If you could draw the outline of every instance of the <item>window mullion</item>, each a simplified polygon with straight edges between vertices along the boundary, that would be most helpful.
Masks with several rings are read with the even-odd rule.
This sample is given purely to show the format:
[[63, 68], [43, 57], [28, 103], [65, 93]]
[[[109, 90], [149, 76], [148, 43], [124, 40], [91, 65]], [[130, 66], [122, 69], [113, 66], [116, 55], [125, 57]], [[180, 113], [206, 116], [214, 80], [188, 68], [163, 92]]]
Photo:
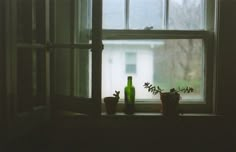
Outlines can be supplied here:
[[102, 39], [102, 0], [93, 0], [92, 7], [92, 98], [95, 102], [95, 106], [94, 113], [96, 116], [97, 114], [100, 115], [101, 113], [101, 98], [102, 98], [101, 94], [102, 82], [101, 84], [102, 78], [102, 52], [103, 48]]
[[167, 29], [168, 29], [169, 22], [168, 17], [169, 19], [169, 0], [165, 0], [165, 2], [164, 6], [165, 4], [164, 9], [164, 28]]
[[18, 43], [17, 46], [19, 48], [30, 48], [35, 49], [33, 48], [37, 49], [38, 47], [38, 49], [42, 48], [40, 49], [48, 48], [52, 49], [53, 47], [53, 49], [58, 48], [63, 49], [61, 48], [70, 49], [90, 49], [92, 48], [92, 44], [83, 43], [75, 44], [69, 44], [59, 43], [51, 44], [53, 43], [44, 44], [36, 43], [32, 44], [24, 43]]
[[129, 18], [130, 14], [129, 16], [130, 10], [130, 0], [126, 0], [125, 3], [125, 29], [129, 29]]
[[36, 34], [36, 28], [37, 30], [36, 23], [36, 1], [34, 0], [32, 0], [32, 5], [31, 3], [32, 8], [31, 12], [32, 10], [32, 43], [35, 43], [36, 41], [36, 36], [35, 38]]
[[179, 31], [171, 30], [173, 31], [167, 30], [169, 31], [161, 30], [153, 30], [149, 31], [145, 30], [103, 30], [103, 39], [125, 39], [187, 39], [202, 38], [202, 39], [207, 37], [212, 34], [210, 33], [212, 32], [204, 31]]
[[[49, 48], [46, 49], [45, 58], [45, 76], [46, 82], [45, 80], [46, 86], [45, 90], [46, 94], [45, 92], [46, 98], [46, 102], [49, 107], [50, 105], [50, 90], [51, 86], [50, 75], [51, 71], [50, 66], [50, 55]], [[46, 39], [45, 43], [48, 43], [50, 40], [50, 0], [45, 0], [45, 28], [46, 28], [45, 33], [46, 31], [45, 36], [45, 41]]]
[[[74, 48], [70, 48], [71, 52], [70, 54], [71, 62], [71, 72], [70, 77], [71, 81], [70, 82], [71, 96], [74, 96], [75, 94], [76, 89], [74, 88], [76, 88], [75, 85], [76, 85], [75, 82], [76, 82], [75, 77], [75, 72], [76, 74], [75, 69], [76, 69], [75, 67], [75, 63], [76, 57], [74, 52], [75, 52]], [[70, 33], [71, 31], [70, 35], [71, 37], [70, 40], [71, 38], [71, 43], [75, 43], [75, 34], [76, 36], [75, 31], [76, 31], [75, 28], [75, 17], [76, 19], [75, 11], [76, 3], [77, 2], [73, 1], [71, 3], [71, 8], [72, 8], [70, 13], [71, 13], [72, 18], [71, 22], [71, 26], [70, 29], [71, 27]]]

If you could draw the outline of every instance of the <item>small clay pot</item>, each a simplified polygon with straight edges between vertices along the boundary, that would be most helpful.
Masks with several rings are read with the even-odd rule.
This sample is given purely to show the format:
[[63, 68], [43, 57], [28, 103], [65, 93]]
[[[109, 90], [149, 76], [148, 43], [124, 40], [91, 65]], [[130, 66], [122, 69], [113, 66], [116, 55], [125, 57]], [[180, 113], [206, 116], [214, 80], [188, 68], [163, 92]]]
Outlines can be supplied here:
[[161, 111], [164, 116], [177, 116], [178, 114], [178, 108], [180, 97], [181, 96], [177, 93], [173, 92], [164, 92], [166, 93], [162, 93], [161, 92], [160, 97], [162, 104], [162, 106]]
[[105, 97], [104, 100], [106, 110], [107, 114], [115, 114], [116, 113], [116, 109], [117, 105], [119, 99], [115, 97]]

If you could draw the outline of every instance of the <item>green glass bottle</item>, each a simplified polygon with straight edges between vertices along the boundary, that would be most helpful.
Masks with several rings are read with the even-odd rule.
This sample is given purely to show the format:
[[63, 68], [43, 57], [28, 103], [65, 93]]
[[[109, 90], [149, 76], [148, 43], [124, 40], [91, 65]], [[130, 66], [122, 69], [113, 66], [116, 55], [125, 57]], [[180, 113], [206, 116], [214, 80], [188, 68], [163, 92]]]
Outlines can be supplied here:
[[124, 90], [125, 98], [125, 111], [123, 111], [127, 114], [133, 114], [135, 111], [135, 88], [132, 84], [132, 76], [128, 76], [127, 85]]

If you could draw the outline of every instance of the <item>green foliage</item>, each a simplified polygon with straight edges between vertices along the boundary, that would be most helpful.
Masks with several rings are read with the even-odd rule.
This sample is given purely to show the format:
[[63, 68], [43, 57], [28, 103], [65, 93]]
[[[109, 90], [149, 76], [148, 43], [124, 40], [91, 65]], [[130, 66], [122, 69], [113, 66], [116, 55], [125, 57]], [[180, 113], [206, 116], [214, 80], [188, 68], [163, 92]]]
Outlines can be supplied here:
[[175, 85], [176, 86], [178, 86], [182, 88], [185, 86], [186, 86], [190, 85], [192, 88], [196, 88], [194, 90], [194, 92], [200, 92], [201, 84], [201, 80], [191, 80], [191, 82], [184, 80], [180, 80], [176, 82]]
[[[144, 86], [144, 88], [148, 89], [148, 92], [150, 92], [154, 95], [159, 94], [157, 93], [162, 93], [162, 91], [165, 91], [158, 86], [153, 85], [148, 82], [145, 82], [143, 86]], [[191, 87], [187, 87], [189, 86], [185, 87], [178, 87], [177, 89], [173, 88], [170, 89], [170, 92], [178, 93], [181, 92], [186, 93], [190, 93], [194, 91], [195, 90]]]
[[163, 91], [159, 86], [155, 86], [149, 83], [149, 82], [145, 82], [147, 83], [144, 83], [143, 87], [144, 85], [144, 88], [148, 89], [148, 92], [150, 92], [154, 94], [155, 95], [162, 92]]

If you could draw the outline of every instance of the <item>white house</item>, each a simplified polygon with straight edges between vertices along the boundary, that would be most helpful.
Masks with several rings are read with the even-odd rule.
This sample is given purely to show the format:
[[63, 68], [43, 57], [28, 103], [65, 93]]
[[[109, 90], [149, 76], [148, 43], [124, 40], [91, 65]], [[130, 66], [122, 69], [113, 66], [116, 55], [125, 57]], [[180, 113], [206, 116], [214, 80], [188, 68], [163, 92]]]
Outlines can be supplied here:
[[104, 41], [103, 61], [102, 66], [103, 70], [102, 75], [102, 95], [103, 97], [107, 96], [111, 96], [116, 89], [121, 91], [120, 95], [122, 99], [124, 96], [124, 88], [126, 85], [128, 75], [133, 77], [133, 84], [136, 90], [136, 98], [141, 99], [149, 99], [154, 96], [148, 92], [143, 86], [144, 82], [153, 82], [154, 56], [153, 57], [154, 49], [154, 45], [155, 48], [163, 43], [161, 41], [153, 40], [113, 40], [111, 41], [109, 40]]

